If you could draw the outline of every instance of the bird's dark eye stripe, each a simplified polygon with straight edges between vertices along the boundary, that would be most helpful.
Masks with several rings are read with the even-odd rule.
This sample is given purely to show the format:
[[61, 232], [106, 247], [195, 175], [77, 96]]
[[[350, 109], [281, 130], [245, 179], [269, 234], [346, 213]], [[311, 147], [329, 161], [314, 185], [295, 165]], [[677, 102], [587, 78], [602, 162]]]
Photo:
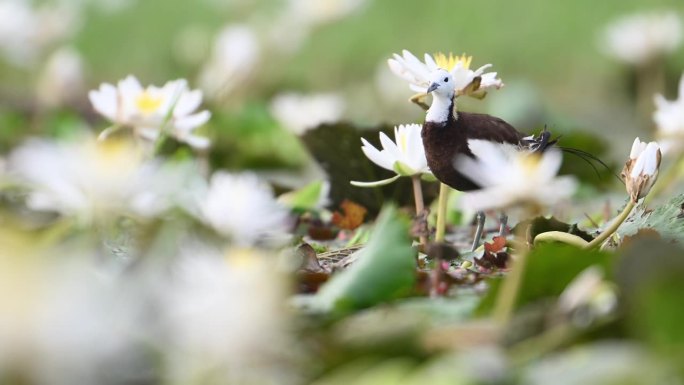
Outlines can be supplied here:
[[448, 77], [445, 77], [444, 80], [444, 82], [448, 82]]

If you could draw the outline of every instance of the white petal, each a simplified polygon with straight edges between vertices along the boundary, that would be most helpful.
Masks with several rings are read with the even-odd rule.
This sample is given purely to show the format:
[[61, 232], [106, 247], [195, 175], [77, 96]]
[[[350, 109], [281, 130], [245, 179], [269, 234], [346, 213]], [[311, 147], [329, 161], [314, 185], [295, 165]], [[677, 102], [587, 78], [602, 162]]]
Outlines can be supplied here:
[[174, 117], [182, 117], [190, 114], [197, 109], [200, 105], [202, 101], [202, 92], [198, 90], [188, 92], [184, 92], [179, 98], [175, 106], [174, 111]]
[[195, 135], [188, 135], [178, 139], [186, 143], [192, 147], [198, 149], [205, 149], [210, 146], [211, 142], [208, 138]]
[[380, 140], [383, 148], [389, 155], [393, 159], [393, 163], [397, 161], [401, 161], [403, 157], [401, 152], [395, 143], [383, 132], [380, 132]]
[[437, 69], [438, 67], [432, 56], [426, 53], [424, 56], [424, 59], [427, 66], [430, 71], [433, 71]]
[[111, 121], [116, 121], [118, 108], [117, 91], [113, 85], [105, 83], [100, 86], [99, 90], [93, 90], [89, 92], [89, 99], [95, 110]]
[[363, 138], [361, 138], [363, 144], [362, 149], [363, 153], [374, 163], [381, 167], [389, 170], [393, 170], [394, 160], [390, 159], [387, 154], [379, 151], [371, 144]]
[[210, 111], [205, 110], [196, 114], [190, 115], [180, 119], [175, 120], [174, 125], [175, 129], [181, 132], [188, 132], [206, 123], [210, 119], [211, 115]]
[[630, 153], [630, 158], [632, 159], [636, 159], [643, 150], [645, 148], [642, 148], [641, 144], [642, 144], [639, 138], [640, 137], [636, 137], [633, 143]]

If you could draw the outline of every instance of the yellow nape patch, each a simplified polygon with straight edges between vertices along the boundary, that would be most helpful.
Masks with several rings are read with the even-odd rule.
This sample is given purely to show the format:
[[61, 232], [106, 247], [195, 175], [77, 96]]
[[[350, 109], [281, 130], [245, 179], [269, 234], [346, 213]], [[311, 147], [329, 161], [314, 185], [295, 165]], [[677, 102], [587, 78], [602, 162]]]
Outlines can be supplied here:
[[145, 91], [136, 98], [136, 106], [143, 114], [148, 115], [153, 113], [157, 111], [161, 107], [163, 100], [163, 96], [153, 96], [149, 91]]
[[460, 55], [462, 56], [454, 55], [450, 52], [448, 56], [443, 53], [439, 52], [434, 55], [434, 59], [438, 67], [442, 68], [449, 71], [453, 69], [457, 64], [461, 63], [462, 68], [469, 69], [472, 60], [472, 56], [467, 56], [464, 54]]

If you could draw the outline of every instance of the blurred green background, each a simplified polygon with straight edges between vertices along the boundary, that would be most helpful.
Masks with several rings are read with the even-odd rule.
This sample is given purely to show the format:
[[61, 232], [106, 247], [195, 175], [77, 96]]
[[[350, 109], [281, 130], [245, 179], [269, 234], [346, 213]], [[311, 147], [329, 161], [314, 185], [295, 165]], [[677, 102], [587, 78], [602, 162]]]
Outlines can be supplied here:
[[[624, 65], [601, 53], [599, 38], [604, 26], [618, 17], [640, 11], [671, 10], [684, 15], [684, 3], [677, 0], [649, 0], [548, 2], [539, 0], [507, 1], [485, 0], [475, 2], [438, 0], [407, 2], [369, 0], [351, 14], [316, 26], [297, 49], [287, 54], [272, 52], [272, 46], [261, 49], [261, 64], [247, 86], [231, 97], [231, 102], [213, 106], [214, 113], [226, 110], [233, 114], [243, 112], [245, 106], [265, 106], [272, 97], [281, 91], [316, 92], [340, 92], [348, 102], [344, 118], [358, 124], [421, 122], [421, 110], [404, 102], [410, 93], [401, 80], [395, 79], [396, 86], [389, 87], [381, 81], [386, 59], [393, 53], [407, 49], [418, 55], [440, 51], [474, 55], [473, 66], [492, 63], [508, 87], [492, 94], [483, 102], [467, 101], [460, 107], [467, 110], [488, 111], [511, 121], [524, 131], [546, 124], [551, 128], [588, 130], [621, 144], [613, 152], [622, 153], [635, 134], [649, 137], [652, 124], [649, 119], [636, 115], [634, 104], [634, 72]], [[84, 0], [80, 0], [79, 27], [71, 43], [84, 57], [87, 89], [96, 87], [101, 82], [115, 82], [128, 74], [135, 74], [144, 83], [160, 84], [172, 78], [187, 78], [194, 87], [199, 69], [209, 56], [214, 36], [222, 27], [235, 23], [247, 24], [263, 37], [285, 5], [285, 1], [154, 0], [128, 1], [112, 9]], [[4, 63], [0, 68], [0, 90], [4, 100], [31, 98], [33, 84], [40, 69], [40, 60], [30, 66], [18, 67]], [[680, 49], [666, 60], [667, 95], [672, 96], [684, 65], [684, 50]], [[4, 140], [27, 131], [16, 127], [26, 121], [7, 117], [8, 109], [3, 107], [1, 121]], [[211, 129], [223, 124], [214, 118]], [[278, 32], [287, 38], [288, 30]], [[84, 92], [81, 99], [87, 105]]]

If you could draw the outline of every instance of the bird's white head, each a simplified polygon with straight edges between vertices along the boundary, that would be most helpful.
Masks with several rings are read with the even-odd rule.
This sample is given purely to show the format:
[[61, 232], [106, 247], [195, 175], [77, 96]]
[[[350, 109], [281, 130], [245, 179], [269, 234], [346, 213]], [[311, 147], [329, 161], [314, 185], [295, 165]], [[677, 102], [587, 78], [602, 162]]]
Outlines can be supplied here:
[[441, 96], [449, 99], [453, 98], [455, 91], [455, 87], [453, 78], [450, 72], [440, 68], [433, 71], [430, 75], [430, 84], [428, 88], [427, 92], [432, 94], [437, 97]]
[[430, 83], [427, 92], [433, 94], [433, 101], [426, 115], [426, 121], [431, 122], [442, 123], [447, 121], [450, 113], [452, 113], [454, 102], [453, 100], [455, 92], [454, 80], [451, 74], [447, 71], [443, 69], [435, 69], [430, 75]]

